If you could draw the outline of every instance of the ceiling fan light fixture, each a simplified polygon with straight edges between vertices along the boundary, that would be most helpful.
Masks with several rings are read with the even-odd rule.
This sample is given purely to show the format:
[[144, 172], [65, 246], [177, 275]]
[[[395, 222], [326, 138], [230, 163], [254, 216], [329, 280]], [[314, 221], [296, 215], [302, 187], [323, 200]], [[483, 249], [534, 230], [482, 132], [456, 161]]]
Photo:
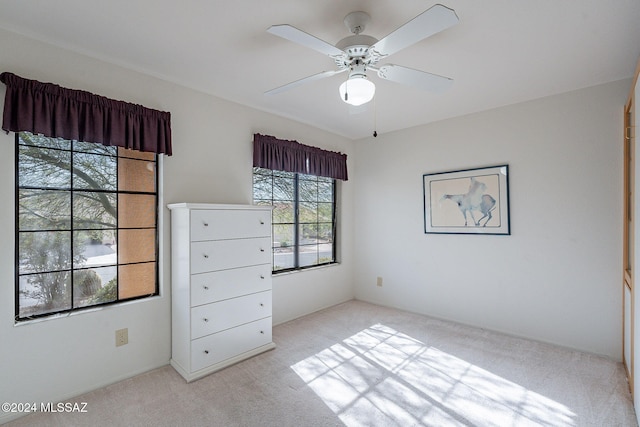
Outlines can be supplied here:
[[372, 100], [375, 94], [375, 84], [366, 78], [366, 76], [354, 76], [342, 83], [339, 88], [339, 93], [342, 100], [351, 105], [358, 106], [366, 103]]

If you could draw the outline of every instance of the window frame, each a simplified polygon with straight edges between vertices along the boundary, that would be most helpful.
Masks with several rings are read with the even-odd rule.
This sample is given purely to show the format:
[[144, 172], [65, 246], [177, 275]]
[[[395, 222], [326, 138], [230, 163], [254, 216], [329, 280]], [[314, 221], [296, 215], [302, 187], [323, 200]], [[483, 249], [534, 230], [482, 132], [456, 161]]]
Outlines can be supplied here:
[[[157, 153], [153, 153], [153, 160], [139, 159], [132, 157], [122, 156], [119, 152], [123, 147], [114, 146], [116, 154], [93, 154], [113, 157], [115, 161], [115, 190], [76, 188], [71, 183], [69, 189], [52, 189], [48, 187], [26, 186], [20, 187], [20, 147], [24, 145], [20, 143], [20, 132], [15, 132], [15, 192], [14, 196], [15, 216], [14, 229], [15, 233], [14, 290], [14, 319], [16, 325], [35, 320], [46, 320], [63, 316], [75, 314], [159, 296], [161, 287], [161, 238], [162, 220], [160, 207], [162, 202], [162, 186], [161, 175], [162, 159]], [[89, 269], [85, 267], [76, 267], [73, 262], [74, 244], [73, 236], [75, 232], [91, 230], [74, 226], [73, 213], [73, 202], [74, 192], [87, 192], [87, 190], [93, 192], [113, 194], [117, 201], [119, 194], [153, 195], [155, 199], [153, 216], [155, 227], [131, 227], [125, 228], [119, 226], [120, 220], [118, 213], [119, 202], [116, 206], [113, 231], [118, 243], [120, 230], [154, 230], [154, 236], [154, 285], [154, 292], [131, 297], [119, 297], [120, 280], [116, 280], [116, 296], [114, 300], [76, 307], [74, 297], [74, 272]], [[21, 276], [20, 271], [20, 233], [26, 231], [20, 229], [20, 190], [37, 190], [62, 191], [69, 193], [71, 204], [68, 211], [70, 225], [68, 230], [63, 230], [70, 233], [70, 243], [71, 263], [69, 268], [54, 271], [70, 271], [69, 283], [70, 289], [69, 302], [70, 308], [49, 311], [45, 313], [30, 314], [25, 316], [20, 316], [20, 280]], [[129, 190], [120, 190], [119, 162], [121, 158], [137, 161], [151, 162], [155, 165], [154, 182], [155, 187], [153, 192]], [[110, 265], [116, 269], [116, 279], [120, 278], [120, 267], [124, 266], [148, 263], [152, 261], [143, 261], [127, 263], [122, 263], [117, 257], [114, 265]], [[71, 158], [75, 152], [82, 154], [87, 152], [75, 149], [72, 140], [69, 148], [59, 150], [69, 152]], [[65, 138], [57, 138], [36, 135], [53, 140], [71, 141]], [[48, 149], [52, 148], [40, 145], [30, 145], [34, 147]], [[48, 231], [44, 229], [28, 230], [29, 231]], [[70, 169], [71, 177], [74, 174]], [[110, 266], [97, 266], [101, 268]], [[79, 141], [88, 144], [93, 143]]]
[[[337, 191], [337, 179], [328, 177], [324, 177], [308, 174], [293, 172], [286, 172], [259, 167], [254, 166], [252, 170], [252, 198], [254, 204], [275, 206], [274, 202], [279, 200], [274, 199], [274, 180], [278, 178], [290, 179], [283, 176], [277, 176], [277, 174], [291, 174], [293, 179], [293, 221], [290, 223], [275, 223], [273, 220], [274, 211], [272, 211], [272, 275], [306, 270], [336, 264], [338, 264], [337, 243], [338, 238]], [[308, 245], [300, 244], [300, 204], [306, 202], [300, 200], [300, 196], [299, 192], [301, 176], [305, 176], [329, 180], [331, 181], [332, 195], [330, 202], [320, 202], [323, 203], [330, 203], [332, 207], [331, 220], [332, 239], [331, 244], [331, 261], [301, 266], [300, 263], [300, 248]], [[294, 236], [293, 250], [293, 267], [276, 269], [275, 260], [276, 248], [274, 244], [275, 233], [273, 231], [273, 227], [282, 224], [292, 224]], [[255, 178], [256, 174], [271, 177], [271, 199], [255, 199]], [[257, 172], [258, 170], [268, 171], [269, 174]], [[322, 223], [318, 221], [314, 224], [318, 225]]]

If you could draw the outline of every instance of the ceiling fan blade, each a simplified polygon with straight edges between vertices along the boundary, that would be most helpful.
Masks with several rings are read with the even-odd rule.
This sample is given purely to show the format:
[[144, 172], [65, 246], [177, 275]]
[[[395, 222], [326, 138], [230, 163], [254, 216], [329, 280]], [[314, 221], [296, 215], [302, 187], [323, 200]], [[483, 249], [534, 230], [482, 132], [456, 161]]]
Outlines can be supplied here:
[[391, 33], [374, 44], [370, 49], [375, 51], [382, 56], [388, 56], [454, 25], [459, 21], [455, 11], [440, 4], [436, 4], [424, 12]]
[[266, 31], [275, 35], [303, 46], [308, 47], [328, 56], [333, 57], [345, 55], [343, 51], [328, 43], [320, 39], [294, 27], [290, 25], [285, 24], [281, 25], [273, 25]]
[[391, 64], [386, 64], [377, 69], [378, 76], [383, 79], [433, 92], [442, 92], [449, 88], [454, 81], [450, 78], [413, 69]]
[[286, 91], [303, 84], [318, 80], [338, 74], [347, 70], [345, 69], [339, 70], [326, 71], [306, 77], [284, 85], [270, 90], [263, 93], [266, 95], [272, 95], [280, 93]]

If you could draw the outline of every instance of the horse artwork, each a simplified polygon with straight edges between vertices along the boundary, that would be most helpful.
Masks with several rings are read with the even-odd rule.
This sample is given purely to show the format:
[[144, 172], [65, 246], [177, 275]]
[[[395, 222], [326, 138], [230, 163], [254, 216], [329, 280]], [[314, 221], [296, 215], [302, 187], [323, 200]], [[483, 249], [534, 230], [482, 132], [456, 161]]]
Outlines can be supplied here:
[[[468, 227], [468, 219], [467, 215], [469, 215], [475, 226], [481, 226], [486, 227], [487, 223], [492, 219], [492, 211], [495, 209], [496, 201], [490, 194], [482, 194], [486, 191], [487, 185], [479, 181], [474, 177], [470, 177], [471, 182], [467, 193], [463, 194], [446, 194], [442, 196], [441, 200], [449, 199], [456, 203], [464, 218], [464, 225]], [[472, 211], [477, 211], [484, 215], [476, 221]], [[486, 218], [484, 224], [480, 223]]]
[[425, 233], [482, 234], [510, 234], [508, 192], [507, 165], [486, 168], [462, 170], [451, 172], [443, 172], [423, 175], [425, 219]]

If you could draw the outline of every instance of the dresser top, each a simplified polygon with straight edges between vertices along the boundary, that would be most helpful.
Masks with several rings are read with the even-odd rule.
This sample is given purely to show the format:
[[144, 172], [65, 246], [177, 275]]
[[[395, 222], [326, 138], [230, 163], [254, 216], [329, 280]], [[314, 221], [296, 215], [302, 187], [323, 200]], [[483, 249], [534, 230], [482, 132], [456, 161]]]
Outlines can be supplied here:
[[190, 203], [185, 202], [181, 203], [176, 203], [168, 204], [167, 206], [170, 210], [179, 209], [205, 209], [228, 210], [272, 210], [273, 207], [269, 205], [260, 205], [238, 204], [225, 204], [203, 203]]

